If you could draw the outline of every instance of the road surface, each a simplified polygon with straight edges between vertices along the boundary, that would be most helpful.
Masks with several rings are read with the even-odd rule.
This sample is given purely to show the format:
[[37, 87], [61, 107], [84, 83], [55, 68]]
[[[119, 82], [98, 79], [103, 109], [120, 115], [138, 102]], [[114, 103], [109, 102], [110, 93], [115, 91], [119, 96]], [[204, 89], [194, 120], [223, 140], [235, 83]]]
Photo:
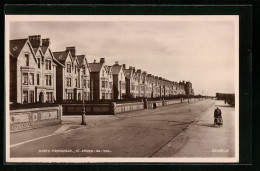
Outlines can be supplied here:
[[[234, 156], [234, 108], [225, 106], [220, 107], [223, 113], [224, 125], [222, 128], [213, 128], [213, 112], [215, 108], [215, 104], [219, 104], [219, 101], [211, 100], [197, 101], [199, 102], [172, 105], [161, 107], [154, 110], [149, 109], [119, 114], [114, 116], [86, 116], [88, 126], [80, 126], [81, 116], [69, 116], [63, 117], [63, 125], [59, 127], [52, 126], [52, 127], [20, 132], [11, 134], [11, 146], [10, 153], [11, 157], [187, 157], [192, 156], [203, 157], [226, 156]], [[226, 152], [212, 152], [218, 150], [222, 149]]]

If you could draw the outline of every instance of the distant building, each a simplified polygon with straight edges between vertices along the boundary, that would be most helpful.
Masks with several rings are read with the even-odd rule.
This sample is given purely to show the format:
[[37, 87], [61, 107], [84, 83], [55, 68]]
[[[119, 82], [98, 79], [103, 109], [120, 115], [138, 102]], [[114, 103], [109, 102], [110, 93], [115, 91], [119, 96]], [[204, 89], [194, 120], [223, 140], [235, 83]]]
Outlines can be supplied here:
[[[82, 100], [82, 97], [84, 93], [86, 96], [86, 100], [88, 100], [87, 93], [89, 94], [91, 90], [87, 87], [87, 81], [89, 81], [89, 68], [86, 59], [84, 55], [76, 55], [76, 51], [75, 47], [67, 47], [65, 51], [57, 52], [53, 52], [53, 54], [55, 58], [58, 62], [57, 63], [57, 71], [56, 69], [57, 81], [56, 87], [57, 95], [57, 101], [68, 100]], [[83, 83], [85, 87], [84, 92], [83, 94], [82, 76], [83, 77], [84, 77]], [[83, 74], [84, 70], [85, 68], [85, 74]]]
[[188, 81], [187, 81], [185, 85], [186, 96], [187, 95], [194, 95], [194, 92], [192, 88], [192, 83]]
[[135, 69], [135, 67], [129, 66], [129, 68], [128, 69], [124, 69], [125, 73], [126, 85], [126, 94], [130, 95], [135, 98], [138, 96], [138, 86], [139, 88], [138, 83], [139, 85], [138, 81], [137, 76]]
[[117, 61], [112, 67], [105, 64], [105, 58], [100, 58], [100, 62], [88, 63], [87, 59], [85, 55], [77, 55], [75, 46], [65, 48], [66, 50], [58, 52], [52, 52], [50, 46], [50, 39], [42, 39], [40, 35], [36, 35], [23, 39], [10, 40], [10, 52], [9, 56], [10, 62], [10, 102], [17, 103], [24, 103], [47, 102], [51, 103], [55, 101], [72, 100], [90, 100], [115, 99], [145, 97], [149, 98], [162, 97], [168, 97], [176, 95], [186, 95], [190, 96], [194, 95], [194, 91], [192, 87], [192, 83], [188, 81], [182, 81], [178, 82], [170, 81], [161, 77], [155, 76], [134, 67], [130, 67], [126, 69], [125, 64], [119, 65]]
[[110, 99], [111, 99], [110, 95], [111, 97], [112, 90], [109, 85], [108, 65], [107, 67], [105, 64], [105, 58], [100, 58], [100, 62], [98, 64], [95, 60], [94, 63], [89, 63], [90, 70], [90, 74], [91, 86], [90, 84], [91, 92], [91, 100]]
[[34, 36], [29, 36], [29, 38], [22, 39], [10, 40], [10, 101], [14, 103], [24, 103], [47, 102], [54, 102], [56, 95], [55, 91], [56, 77], [56, 65], [54, 62], [55, 60], [49, 46], [50, 46], [50, 39], [41, 39], [41, 35], [36, 35]]
[[127, 94], [126, 93], [126, 87], [125, 74], [125, 70], [124, 72], [125, 65], [118, 65], [120, 64], [116, 61], [114, 65], [112, 67], [113, 81], [113, 85], [114, 99], [123, 99], [123, 95]]
[[[77, 58], [79, 62], [78, 68], [79, 70], [78, 75], [79, 73], [78, 79], [79, 77], [78, 82], [79, 88], [81, 88], [83, 93], [84, 100], [88, 100], [87, 101], [91, 100], [90, 97], [90, 92], [91, 94], [90, 87], [90, 68], [87, 59], [85, 55], [77, 55]], [[81, 96], [82, 95], [78, 94], [79, 100], [81, 100]]]

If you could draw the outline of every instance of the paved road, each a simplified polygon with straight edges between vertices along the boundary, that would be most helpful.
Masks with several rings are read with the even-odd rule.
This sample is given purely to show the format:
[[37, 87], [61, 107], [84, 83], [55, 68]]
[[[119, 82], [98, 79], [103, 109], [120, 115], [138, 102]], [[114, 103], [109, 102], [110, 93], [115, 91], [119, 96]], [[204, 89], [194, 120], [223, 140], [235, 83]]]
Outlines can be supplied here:
[[[25, 138], [16, 138], [19, 137], [11, 134], [11, 144], [14, 145], [11, 149], [11, 157], [136, 157], [181, 156], [186, 156], [190, 148], [194, 148], [194, 143], [184, 138], [181, 140], [180, 138], [184, 132], [186, 133], [190, 140], [206, 136], [200, 127], [208, 129], [223, 130], [229, 129], [228, 124], [221, 128], [213, 128], [209, 126], [214, 122], [211, 115], [211, 119], [207, 118], [214, 108], [215, 100], [205, 100], [189, 104], [179, 104], [162, 107], [154, 110], [150, 109], [140, 111], [125, 113], [114, 116], [87, 116], [88, 125], [85, 127], [76, 126], [74, 130], [67, 131], [66, 124], [52, 133], [57, 133], [57, 134], [19, 145], [15, 145], [19, 142], [29, 140]], [[63, 117], [64, 123], [80, 123], [80, 116], [74, 116], [72, 117]], [[230, 155], [233, 155], [232, 150], [229, 146], [233, 145], [232, 139], [224, 138], [225, 143], [228, 147], [221, 146], [222, 148], [230, 150]], [[179, 139], [179, 146], [173, 150], [167, 147], [175, 141]], [[205, 126], [199, 126], [195, 129], [197, 120], [201, 120], [197, 123]], [[194, 131], [197, 132], [196, 136], [192, 136]], [[202, 153], [206, 156], [213, 153]], [[232, 132], [226, 132], [229, 136]], [[223, 110], [232, 109], [227, 107]], [[183, 131], [187, 127], [188, 131]], [[224, 130], [223, 137], [226, 135]], [[224, 119], [226, 124], [228, 120]], [[184, 150], [182, 153], [180, 149]], [[214, 147], [214, 145], [209, 148]], [[169, 153], [165, 151], [170, 151]]]
[[[158, 157], [199, 157], [203, 158], [208, 157], [235, 157], [235, 108], [228, 106], [230, 105], [225, 105], [223, 101], [216, 101], [214, 105], [206, 110], [187, 130], [181, 133], [159, 151], [155, 156]], [[221, 127], [214, 127], [213, 122], [213, 112], [217, 105], [219, 106], [222, 111], [223, 121], [224, 119], [224, 125]]]

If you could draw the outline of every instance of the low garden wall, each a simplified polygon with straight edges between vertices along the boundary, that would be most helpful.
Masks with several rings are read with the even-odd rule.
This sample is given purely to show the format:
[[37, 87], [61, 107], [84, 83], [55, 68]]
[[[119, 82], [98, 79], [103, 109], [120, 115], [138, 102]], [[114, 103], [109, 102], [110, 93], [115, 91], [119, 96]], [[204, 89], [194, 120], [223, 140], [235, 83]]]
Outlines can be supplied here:
[[[195, 101], [200, 99], [190, 98], [189, 100], [187, 99], [178, 99], [166, 100], [148, 101], [140, 102], [122, 103], [118, 103], [112, 102], [108, 103], [90, 104], [85, 104], [85, 114], [88, 115], [112, 115], [120, 113], [138, 110], [147, 109], [152, 109], [153, 107], [153, 103], [155, 102], [157, 107], [164, 106], [181, 103], [186, 103]], [[82, 115], [83, 109], [83, 104], [62, 104], [63, 111], [63, 115]]]
[[115, 107], [115, 114], [126, 112], [131, 111], [140, 110], [144, 109], [144, 102], [137, 102], [135, 103], [116, 104]]
[[56, 124], [61, 124], [62, 109], [61, 105], [56, 107], [52, 107], [36, 108], [24, 109], [14, 110], [10, 110], [10, 132], [14, 132], [31, 129], [35, 128], [48, 126]]
[[[85, 104], [85, 109], [86, 115], [107, 115], [114, 114], [114, 103], [105, 103], [103, 104]], [[64, 104], [62, 105], [63, 111], [63, 115], [81, 115], [83, 111], [83, 105], [81, 104]]]

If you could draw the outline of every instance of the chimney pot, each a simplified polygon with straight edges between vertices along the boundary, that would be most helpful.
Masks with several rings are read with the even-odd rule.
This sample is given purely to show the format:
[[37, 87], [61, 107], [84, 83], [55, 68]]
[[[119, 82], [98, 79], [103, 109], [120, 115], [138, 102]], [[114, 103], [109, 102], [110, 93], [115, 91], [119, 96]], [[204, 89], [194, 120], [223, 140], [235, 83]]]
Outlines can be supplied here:
[[66, 47], [66, 51], [71, 53], [71, 54], [74, 58], [76, 55], [76, 50], [75, 46], [73, 47]]
[[105, 58], [100, 58], [100, 63], [105, 63]]
[[123, 69], [126, 69], [126, 64], [123, 64]]
[[96, 63], [96, 59], [94, 59], [94, 63]]
[[42, 46], [47, 46], [47, 48], [50, 44], [50, 39], [48, 38], [44, 39], [42, 39]]
[[119, 62], [117, 61], [116, 60], [114, 65], [117, 66], [119, 65]]
[[41, 35], [32, 35], [34, 36], [29, 36], [29, 40], [33, 48], [39, 47], [43, 45], [42, 44]]

